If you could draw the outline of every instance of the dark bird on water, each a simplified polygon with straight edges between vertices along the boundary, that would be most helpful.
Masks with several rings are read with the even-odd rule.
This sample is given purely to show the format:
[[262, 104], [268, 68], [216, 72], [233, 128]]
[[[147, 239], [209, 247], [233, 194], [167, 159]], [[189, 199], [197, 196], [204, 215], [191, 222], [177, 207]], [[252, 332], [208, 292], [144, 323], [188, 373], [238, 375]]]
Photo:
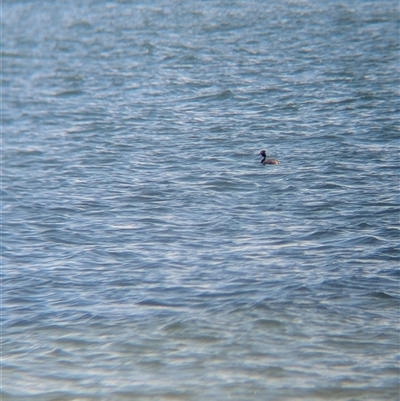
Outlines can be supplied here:
[[267, 155], [265, 150], [263, 150], [258, 154], [260, 155], [264, 158], [261, 161], [261, 163], [265, 165], [266, 164], [273, 164], [277, 165], [280, 164], [279, 160], [275, 159], [266, 159]]

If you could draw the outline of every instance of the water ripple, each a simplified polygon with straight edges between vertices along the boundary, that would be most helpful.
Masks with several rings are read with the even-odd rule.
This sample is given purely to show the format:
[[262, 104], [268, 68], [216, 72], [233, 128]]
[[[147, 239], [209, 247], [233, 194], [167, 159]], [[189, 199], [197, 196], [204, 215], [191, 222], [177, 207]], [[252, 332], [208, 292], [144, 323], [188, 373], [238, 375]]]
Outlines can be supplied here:
[[[84, 0], [73, 3], [7, 2], [3, 4], [5, 43], [2, 52], [3, 117], [2, 232], [3, 335], [2, 400], [188, 400], [219, 399], [253, 400], [394, 399], [398, 396], [398, 264], [399, 260], [398, 131], [398, 40], [395, 2], [387, 0], [374, 4], [357, 0], [349, 4], [317, 1], [245, 2], [168, 3], [92, 2]], [[258, 154], [261, 149], [282, 162], [279, 166], [262, 166]]]

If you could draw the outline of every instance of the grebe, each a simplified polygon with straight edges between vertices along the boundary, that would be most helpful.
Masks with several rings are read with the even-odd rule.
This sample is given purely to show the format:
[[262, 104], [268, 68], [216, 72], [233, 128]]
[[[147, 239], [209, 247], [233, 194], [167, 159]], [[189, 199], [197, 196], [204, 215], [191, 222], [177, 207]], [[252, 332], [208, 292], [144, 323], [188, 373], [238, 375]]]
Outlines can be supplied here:
[[267, 151], [263, 150], [258, 154], [264, 157], [263, 158], [261, 161], [261, 163], [265, 165], [266, 164], [273, 164], [277, 165], [281, 163], [278, 160], [274, 159], [266, 159], [266, 152]]

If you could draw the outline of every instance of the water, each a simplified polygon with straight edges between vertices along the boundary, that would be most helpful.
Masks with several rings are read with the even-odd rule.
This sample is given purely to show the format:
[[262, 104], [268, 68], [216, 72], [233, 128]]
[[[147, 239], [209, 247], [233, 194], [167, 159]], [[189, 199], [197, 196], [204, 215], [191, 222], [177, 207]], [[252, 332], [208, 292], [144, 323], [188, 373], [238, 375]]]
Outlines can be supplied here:
[[[398, 1], [221, 1], [102, 1], [80, 0], [66, 2], [5, 0], [2, 5], [2, 220], [2, 400], [115, 400], [396, 400], [399, 396], [399, 142], [399, 50]], [[263, 149], [282, 162], [280, 166], [261, 166], [258, 153]]]

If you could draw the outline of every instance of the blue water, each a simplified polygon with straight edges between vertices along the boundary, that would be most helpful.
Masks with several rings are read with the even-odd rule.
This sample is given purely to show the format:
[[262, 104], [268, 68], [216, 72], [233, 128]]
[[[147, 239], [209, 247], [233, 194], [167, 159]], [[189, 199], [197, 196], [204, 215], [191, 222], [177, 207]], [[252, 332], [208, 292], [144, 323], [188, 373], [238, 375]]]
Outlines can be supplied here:
[[[395, 400], [399, 399], [399, 47], [399, 1], [333, 0], [166, 1], [82, 0], [67, 1], [5, 0], [2, 4], [2, 373], [2, 400], [84, 401], [259, 400], [265, 401], [332, 400]], [[263, 149], [282, 164], [262, 166], [258, 154]]]

